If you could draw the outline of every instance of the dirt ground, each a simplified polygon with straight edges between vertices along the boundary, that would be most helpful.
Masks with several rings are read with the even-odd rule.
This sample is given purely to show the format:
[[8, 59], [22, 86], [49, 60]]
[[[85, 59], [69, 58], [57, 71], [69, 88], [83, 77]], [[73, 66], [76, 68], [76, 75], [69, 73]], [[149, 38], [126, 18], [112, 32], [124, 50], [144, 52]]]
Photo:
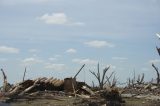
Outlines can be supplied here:
[[[11, 106], [108, 106], [108, 105], [100, 104], [102, 105], [97, 105], [93, 103], [90, 103], [90, 104], [86, 102], [81, 99], [72, 97], [69, 98], [68, 96], [67, 98], [63, 98], [51, 99], [43, 99], [29, 100], [25, 101], [27, 100], [21, 100], [13, 102], [7, 105], [5, 106], [9, 106], [8, 105]], [[135, 99], [132, 98], [128, 99], [124, 99], [125, 101], [126, 102], [118, 105], [109, 105], [110, 106], [160, 106], [160, 101], [149, 101], [141, 99]]]

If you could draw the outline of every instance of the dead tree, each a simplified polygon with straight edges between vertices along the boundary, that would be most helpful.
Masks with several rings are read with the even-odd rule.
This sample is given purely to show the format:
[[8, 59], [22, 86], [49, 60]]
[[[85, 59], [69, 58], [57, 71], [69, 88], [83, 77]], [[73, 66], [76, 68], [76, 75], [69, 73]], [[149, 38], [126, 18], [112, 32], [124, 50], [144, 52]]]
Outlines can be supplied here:
[[24, 83], [26, 72], [26, 66], [25, 69], [23, 77], [23, 81]]
[[160, 57], [160, 48], [159, 48], [156, 46], [157, 51]]
[[117, 82], [115, 75], [114, 75], [113, 79], [111, 79], [114, 73], [113, 71], [108, 78], [108, 76], [106, 76], [107, 81], [106, 79], [106, 82], [104, 83], [105, 85], [108, 81], [108, 85], [111, 87], [112, 87], [116, 86]]
[[128, 82], [126, 83], [128, 83], [128, 87], [134, 87], [136, 83], [136, 79], [135, 70], [133, 71], [134, 75], [133, 73], [133, 78], [128, 78]]
[[[155, 70], [157, 74], [157, 85], [159, 85], [160, 81], [160, 76], [159, 72], [158, 67], [155, 66], [153, 62], [152, 65], [152, 66]], [[156, 46], [157, 51], [160, 57], [160, 48]], [[159, 33], [157, 36], [159, 37]]]
[[137, 82], [138, 86], [139, 85], [143, 83], [144, 83], [144, 73], [141, 74], [143, 75], [138, 75]]
[[7, 90], [7, 77], [4, 71], [3, 70], [2, 68], [1, 70], [3, 77], [3, 92], [6, 92]]
[[99, 67], [99, 62], [97, 66], [97, 72], [98, 70], [97, 75], [95, 72], [91, 71], [90, 72], [95, 76], [98, 81], [100, 89], [103, 89], [104, 83], [105, 85], [105, 80], [106, 72], [109, 70], [110, 66], [106, 67], [103, 71], [102, 77], [101, 78]]
[[155, 70], [157, 74], [157, 83], [159, 86], [160, 80], [160, 76], [158, 68], [152, 63], [152, 66]]
[[134, 74], [133, 78], [128, 78], [128, 82], [126, 83], [128, 83], [128, 87], [133, 87], [133, 88], [137, 86], [135, 85], [139, 85], [144, 83], [144, 76], [145, 76], [143, 72], [141, 76], [139, 73], [138, 77], [136, 77], [135, 72], [134, 70]]

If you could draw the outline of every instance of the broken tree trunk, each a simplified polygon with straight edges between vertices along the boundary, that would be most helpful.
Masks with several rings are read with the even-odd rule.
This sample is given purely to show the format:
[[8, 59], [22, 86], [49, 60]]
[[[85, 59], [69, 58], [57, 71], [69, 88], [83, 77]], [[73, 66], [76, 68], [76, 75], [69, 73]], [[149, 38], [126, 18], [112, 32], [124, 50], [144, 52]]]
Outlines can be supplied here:
[[74, 77], [74, 80], [83, 68], [84, 68], [85, 64], [84, 64], [76, 74]]
[[155, 70], [157, 74], [157, 83], [159, 86], [160, 80], [160, 75], [157, 67], [152, 63], [152, 66]]
[[17, 85], [19, 86], [16, 86], [13, 90], [9, 92], [8, 96], [10, 96], [11, 97], [16, 95], [20, 93], [18, 92], [22, 91], [20, 90], [22, 87], [22, 85]]
[[26, 72], [26, 66], [25, 69], [23, 77], [23, 81], [24, 83]]
[[36, 84], [33, 85], [27, 88], [23, 91], [19, 94], [21, 95], [25, 95], [24, 94], [30, 91], [38, 85]]
[[159, 48], [156, 46], [157, 51], [160, 57], [160, 48]]
[[86, 91], [91, 95], [95, 95], [95, 93], [90, 89], [86, 86], [82, 86], [82, 89]]
[[7, 77], [4, 71], [2, 70], [4, 69], [1, 69], [3, 76], [3, 92], [6, 92], [7, 90]]

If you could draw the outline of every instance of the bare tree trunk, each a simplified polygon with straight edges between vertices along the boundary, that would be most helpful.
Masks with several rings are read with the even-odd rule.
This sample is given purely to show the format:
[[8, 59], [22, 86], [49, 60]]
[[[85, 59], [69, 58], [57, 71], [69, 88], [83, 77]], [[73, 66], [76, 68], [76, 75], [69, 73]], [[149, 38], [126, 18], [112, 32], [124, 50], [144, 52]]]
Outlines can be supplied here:
[[102, 79], [101, 78], [99, 68], [99, 62], [97, 67], [98, 69], [97, 75], [95, 72], [90, 71], [96, 78], [98, 80], [100, 89], [103, 89], [103, 87], [106, 82], [104, 81], [105, 79], [106, 73], [110, 67], [110, 66], [106, 68], [103, 70]]
[[78, 71], [74, 77], [75, 79], [77, 76], [83, 68], [84, 68], [85, 64], [83, 65], [82, 66], [79, 71]]
[[7, 90], [7, 77], [4, 71], [2, 70], [4, 69], [1, 69], [3, 76], [3, 92], [6, 92]]
[[152, 66], [155, 70], [157, 74], [157, 83], [159, 86], [160, 80], [160, 75], [157, 67], [152, 63]]
[[23, 81], [24, 83], [26, 72], [26, 66], [25, 69], [23, 77]]

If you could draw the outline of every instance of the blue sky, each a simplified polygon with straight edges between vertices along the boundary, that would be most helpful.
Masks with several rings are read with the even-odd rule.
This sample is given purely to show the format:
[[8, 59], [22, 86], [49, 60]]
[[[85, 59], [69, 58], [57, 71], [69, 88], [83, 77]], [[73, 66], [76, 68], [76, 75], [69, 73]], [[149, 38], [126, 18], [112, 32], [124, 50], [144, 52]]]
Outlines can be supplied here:
[[[151, 66], [151, 61], [158, 65], [160, 62], [157, 52], [155, 48], [160, 43], [155, 33], [160, 33], [160, 0], [92, 0], [0, 0], [0, 68], [4, 69], [8, 77], [8, 82], [14, 83], [22, 80], [24, 69], [26, 66], [27, 70], [26, 78], [33, 78], [42, 76], [49, 77], [53, 76], [62, 79], [66, 77], [74, 76], [83, 63], [87, 65], [85, 67], [76, 79], [90, 83], [97, 80], [89, 73], [89, 69], [95, 72], [98, 61], [100, 64], [101, 70], [105, 67], [110, 65], [111, 69], [109, 70], [108, 75], [113, 71], [115, 71], [117, 79], [122, 82], [125, 82], [127, 78], [133, 76], [133, 69], [138, 74], [145, 73], [145, 79], [150, 80], [156, 77], [156, 74]], [[0, 84], [2, 84], [2, 76], [1, 80]]]

